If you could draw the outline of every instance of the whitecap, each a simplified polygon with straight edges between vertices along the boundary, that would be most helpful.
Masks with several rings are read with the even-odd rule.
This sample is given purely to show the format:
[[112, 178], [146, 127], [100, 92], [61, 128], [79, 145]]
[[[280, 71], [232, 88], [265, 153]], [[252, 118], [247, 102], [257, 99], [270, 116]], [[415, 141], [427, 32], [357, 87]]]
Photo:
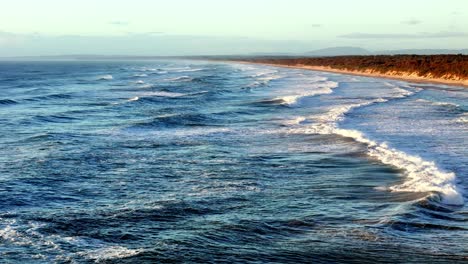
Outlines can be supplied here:
[[133, 75], [133, 77], [146, 77], [149, 75], [145, 74], [137, 74]]
[[113, 76], [109, 74], [107, 75], [102, 75], [97, 77], [96, 79], [99, 80], [113, 80]]
[[298, 116], [300, 117], [297, 117], [293, 119], [284, 121], [283, 124], [284, 125], [289, 126], [293, 126], [303, 124], [306, 120], [306, 118], [302, 116]]
[[108, 246], [110, 247], [106, 247], [94, 250], [79, 253], [79, 255], [81, 255], [88, 259], [93, 260], [97, 262], [109, 260], [113, 260], [131, 257], [137, 255], [143, 251], [140, 249], [131, 249], [121, 246]]
[[189, 69], [183, 69], [175, 71], [176, 72], [195, 72], [202, 71], [205, 69], [201, 68], [193, 68]]
[[178, 77], [170, 78], [165, 79], [165, 81], [189, 81], [194, 80], [191, 77], [187, 76], [182, 76]]
[[438, 168], [434, 162], [426, 161], [421, 158], [390, 147], [385, 142], [381, 143], [368, 139], [361, 131], [346, 129], [342, 129], [338, 127], [338, 122], [344, 118], [344, 115], [353, 109], [377, 103], [384, 103], [391, 99], [400, 98], [414, 94], [413, 92], [401, 89], [401, 93], [399, 95], [389, 99], [380, 98], [359, 103], [338, 106], [330, 109], [326, 112], [320, 115], [309, 117], [317, 122], [304, 128], [292, 128], [291, 133], [330, 134], [335, 134], [354, 139], [356, 141], [367, 145], [367, 154], [385, 164], [393, 166], [402, 170], [406, 180], [403, 183], [388, 187], [388, 190], [398, 192], [435, 192], [441, 194], [441, 201], [446, 204], [461, 205], [464, 203], [462, 192], [456, 184], [456, 175], [452, 172], [446, 172]]
[[159, 92], [153, 92], [144, 94], [145, 96], [149, 96], [166, 97], [178, 97], [185, 96], [188, 94], [172, 92], [158, 91]]
[[334, 88], [338, 87], [339, 83], [331, 81], [325, 81], [327, 82], [323, 82], [313, 83], [307, 86], [307, 88], [297, 92], [295, 94], [291, 94], [278, 97], [273, 100], [280, 100], [283, 102], [282, 104], [290, 106], [294, 106], [298, 104], [300, 99], [307, 97], [332, 93]]
[[453, 120], [457, 123], [466, 124], [468, 123], [468, 113], [463, 113], [462, 115]]
[[446, 102], [442, 102], [432, 101], [424, 99], [417, 99], [416, 102], [426, 103], [427, 104], [431, 104], [437, 106], [444, 106], [455, 107], [459, 107], [459, 105], [454, 103]]

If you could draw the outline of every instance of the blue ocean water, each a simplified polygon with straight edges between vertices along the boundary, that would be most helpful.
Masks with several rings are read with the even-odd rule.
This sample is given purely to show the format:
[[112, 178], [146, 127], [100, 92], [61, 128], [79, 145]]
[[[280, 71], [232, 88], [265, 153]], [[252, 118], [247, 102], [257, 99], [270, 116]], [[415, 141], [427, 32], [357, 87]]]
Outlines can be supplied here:
[[0, 261], [7, 263], [139, 263], [163, 262], [216, 263], [222, 262], [257, 263], [459, 263], [468, 261], [468, 214], [466, 189], [468, 178], [468, 92], [465, 88], [406, 82], [275, 67], [234, 63], [170, 60], [166, 61], [118, 62], [0, 62]]

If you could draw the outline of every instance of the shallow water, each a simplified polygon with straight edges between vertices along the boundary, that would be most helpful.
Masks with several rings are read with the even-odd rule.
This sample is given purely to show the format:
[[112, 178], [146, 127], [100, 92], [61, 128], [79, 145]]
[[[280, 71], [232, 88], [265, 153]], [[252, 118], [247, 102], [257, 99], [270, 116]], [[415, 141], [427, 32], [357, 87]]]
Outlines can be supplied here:
[[4, 262], [59, 263], [225, 262], [282, 263], [286, 262], [413, 263], [455, 263], [468, 261], [468, 217], [466, 188], [468, 171], [468, 91], [460, 87], [414, 84], [404, 82], [302, 70], [243, 64], [183, 61], [148, 61], [144, 62], [1, 62], [0, 68], [0, 257]]

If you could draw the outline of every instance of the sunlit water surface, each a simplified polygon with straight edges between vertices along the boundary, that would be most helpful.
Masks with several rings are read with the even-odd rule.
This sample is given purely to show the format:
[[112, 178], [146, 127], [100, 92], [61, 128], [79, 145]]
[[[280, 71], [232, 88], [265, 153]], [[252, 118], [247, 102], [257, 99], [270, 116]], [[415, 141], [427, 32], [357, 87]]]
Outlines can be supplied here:
[[468, 217], [466, 189], [468, 178], [468, 92], [465, 88], [436, 85], [409, 84], [405, 82], [245, 64], [181, 61], [149, 61], [137, 62], [0, 62], [0, 259], [12, 263], [69, 263], [106, 262], [115, 263], [170, 262], [218, 263], [223, 262], [282, 263], [286, 262], [417, 263], [440, 262], [452, 263], [468, 261]]

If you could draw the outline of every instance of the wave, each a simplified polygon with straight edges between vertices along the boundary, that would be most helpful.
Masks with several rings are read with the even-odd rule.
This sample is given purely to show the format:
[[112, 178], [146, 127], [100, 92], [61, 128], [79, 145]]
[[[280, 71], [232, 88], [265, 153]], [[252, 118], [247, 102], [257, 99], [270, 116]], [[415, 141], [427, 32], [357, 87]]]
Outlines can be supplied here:
[[67, 123], [79, 119], [77, 118], [67, 116], [59, 115], [50, 115], [48, 116], [38, 115], [33, 118], [41, 122], [58, 123]]
[[10, 99], [0, 99], [0, 105], [9, 105], [18, 104], [18, 102], [14, 100]]
[[264, 82], [271, 82], [269, 81], [280, 79], [284, 77], [280, 75], [270, 75], [268, 76], [257, 78], [257, 80]]
[[135, 84], [144, 84], [146, 83], [142, 80], [139, 80], [135, 81]]
[[147, 96], [168, 97], [172, 97], [170, 98], [186, 96], [188, 94], [173, 92], [160, 91], [156, 92], [153, 92], [144, 94]]
[[113, 80], [113, 76], [109, 74], [107, 75], [101, 75], [96, 78], [98, 80]]
[[268, 70], [266, 71], [261, 71], [251, 75], [248, 77], [254, 77], [252, 78], [260, 77], [273, 74], [280, 72], [277, 70]]
[[[143, 98], [148, 97], [161, 97], [174, 98], [186, 96], [191, 94], [178, 93], [174, 92], [159, 91], [155, 92], [145, 93], [139, 96], [131, 97], [133, 98], [128, 99], [128, 101], [137, 101]], [[193, 93], [196, 94], [200, 94], [200, 92], [198, 93]]]
[[442, 106], [455, 107], [459, 107], [459, 105], [454, 103], [446, 102], [436, 102], [424, 99], [417, 99], [416, 101], [418, 102], [427, 103], [437, 106]]
[[456, 184], [456, 175], [452, 172], [445, 172], [438, 168], [434, 162], [426, 161], [417, 156], [410, 155], [404, 152], [390, 147], [385, 143], [380, 143], [367, 138], [362, 132], [356, 130], [346, 129], [342, 129], [338, 127], [338, 122], [344, 119], [345, 114], [356, 108], [367, 106], [378, 103], [383, 103], [393, 99], [406, 97], [415, 93], [402, 89], [400, 95], [389, 99], [381, 98], [354, 104], [342, 105], [331, 109], [327, 112], [310, 118], [317, 122], [303, 129], [292, 129], [293, 133], [297, 131], [312, 134], [334, 134], [353, 139], [358, 142], [367, 145], [367, 155], [378, 160], [384, 164], [390, 165], [402, 170], [406, 180], [401, 184], [394, 185], [387, 188], [388, 190], [398, 192], [428, 192], [440, 194], [440, 201], [445, 204], [458, 205], [464, 204], [462, 192]]
[[468, 122], [468, 113], [464, 113], [459, 116], [461, 117], [456, 118], [454, 121], [457, 123], [467, 124]]
[[155, 68], [142, 67], [138, 69], [138, 71], [145, 72], [154, 72], [160, 70]]
[[202, 68], [194, 68], [192, 69], [184, 69], [173, 71], [176, 72], [180, 72], [178, 73], [183, 72], [196, 72], [206, 70]]
[[43, 223], [34, 221], [29, 221], [26, 223], [22, 221], [1, 219], [4, 223], [0, 231], [0, 239], [4, 245], [13, 245], [18, 248], [33, 248], [38, 251], [30, 255], [34, 259], [48, 261], [52, 260], [39, 252], [41, 251], [63, 253], [65, 248], [69, 247], [88, 248], [94, 248], [98, 247], [98, 249], [82, 251], [69, 255], [60, 255], [55, 258], [55, 261], [62, 262], [69, 259], [70, 256], [74, 255], [78, 257], [97, 262], [127, 258], [140, 254], [144, 250], [140, 249], [131, 249], [121, 246], [109, 244], [101, 240], [80, 236], [64, 236], [42, 232], [52, 227]]
[[302, 124], [308, 120], [304, 117], [302, 116], [298, 116], [300, 117], [297, 117], [291, 120], [285, 120], [287, 121], [283, 122], [283, 125], [288, 126], [293, 126]]
[[[200, 95], [208, 93], [208, 91], [202, 91], [190, 93], [166, 92], [168, 91], [157, 91], [155, 92], [149, 92], [138, 95], [140, 96], [135, 96], [127, 100], [127, 101], [131, 102], [134, 101], [138, 101], [141, 99], [151, 99], [151, 97], [155, 97], [172, 98], [177, 98], [187, 96], [193, 96]], [[114, 103], [117, 104], [119, 103]]]
[[172, 82], [177, 81], [187, 81], [185, 82], [191, 81], [194, 79], [189, 76], [179, 76], [181, 77], [168, 78], [163, 81], [168, 81]]
[[109, 260], [113, 260], [127, 258], [140, 254], [143, 251], [140, 249], [129, 249], [125, 247], [119, 246], [108, 246], [110, 247], [106, 247], [94, 250], [83, 252], [78, 253], [79, 256], [82, 256], [89, 260], [93, 260], [95, 262], [100, 262]]
[[136, 78], [142, 77], [146, 77], [149, 75], [145, 74], [136, 74], [132, 76]]
[[209, 126], [215, 123], [217, 121], [209, 115], [200, 114], [196, 113], [187, 113], [183, 114], [169, 114], [157, 116], [149, 120], [141, 121], [133, 124], [128, 128], [141, 128], [143, 129], [159, 127], [181, 127], [179, 126], [186, 127], [184, 126], [191, 127], [202, 127]]
[[25, 99], [23, 100], [30, 101], [38, 101], [54, 99], [68, 99], [72, 98], [72, 95], [70, 94], [50, 94], [48, 95], [38, 96]]
[[336, 82], [330, 81], [325, 81], [327, 82], [314, 83], [309, 86], [308, 89], [300, 93], [291, 95], [288, 95], [276, 98], [273, 100], [280, 100], [282, 105], [293, 106], [298, 104], [300, 99], [307, 97], [326, 94], [330, 94], [334, 91], [332, 90], [340, 85]]

